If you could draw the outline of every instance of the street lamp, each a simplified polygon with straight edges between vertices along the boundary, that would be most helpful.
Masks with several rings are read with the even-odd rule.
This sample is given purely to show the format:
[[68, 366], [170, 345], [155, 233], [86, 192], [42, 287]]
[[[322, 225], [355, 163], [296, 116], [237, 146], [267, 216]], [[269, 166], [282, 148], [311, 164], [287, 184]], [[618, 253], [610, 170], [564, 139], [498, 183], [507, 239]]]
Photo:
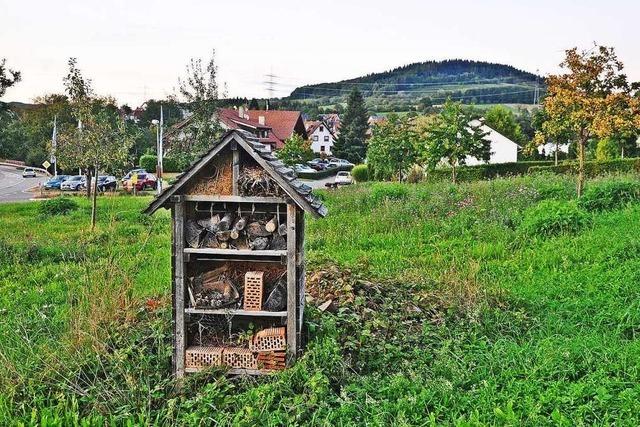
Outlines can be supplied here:
[[161, 105], [160, 110], [160, 120], [154, 119], [150, 122], [156, 127], [156, 138], [157, 160], [156, 170], [157, 182], [157, 191], [159, 195], [162, 190], [163, 161], [163, 111]]

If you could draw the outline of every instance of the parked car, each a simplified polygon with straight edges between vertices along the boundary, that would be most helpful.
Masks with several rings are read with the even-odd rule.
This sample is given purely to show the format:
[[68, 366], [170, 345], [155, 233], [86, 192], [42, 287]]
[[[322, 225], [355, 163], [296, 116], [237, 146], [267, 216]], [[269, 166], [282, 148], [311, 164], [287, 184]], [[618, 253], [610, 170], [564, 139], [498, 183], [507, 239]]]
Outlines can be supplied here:
[[137, 168], [139, 169], [133, 169], [128, 172], [121, 180], [124, 187], [124, 182], [130, 180], [130, 179], [133, 174], [142, 173], [147, 173], [147, 171], [146, 170], [142, 168]]
[[115, 191], [117, 188], [117, 180], [115, 176], [99, 176], [98, 178], [97, 187], [99, 191], [108, 191], [106, 190]]
[[342, 167], [353, 168], [355, 165], [347, 160], [343, 159], [340, 159], [334, 158], [330, 160], [328, 165], [333, 168]]
[[316, 158], [306, 163], [310, 166], [310, 167], [317, 171], [321, 171], [326, 169], [328, 165], [328, 161], [326, 159]]
[[353, 183], [353, 180], [350, 172], [345, 171], [342, 171], [338, 172], [335, 179], [335, 183], [339, 185], [348, 185]]
[[36, 177], [36, 173], [34, 169], [28, 167], [24, 169], [22, 175], [23, 178], [30, 178], [28, 177], [34, 178]]
[[[128, 191], [132, 191], [135, 188], [136, 191], [141, 191], [147, 189], [157, 189], [157, 178], [152, 174], [144, 172], [145, 173], [135, 173], [131, 175], [129, 179], [123, 182], [123, 188]], [[134, 185], [133, 178], [136, 177], [136, 182]]]
[[63, 191], [77, 191], [86, 188], [86, 180], [85, 176], [80, 175], [76, 175], [68, 178], [61, 183], [60, 188]]
[[61, 185], [64, 181], [70, 177], [69, 175], [58, 175], [51, 178], [44, 183], [44, 187], [46, 190], [61, 189]]
[[295, 164], [294, 167], [295, 172], [300, 173], [314, 173], [317, 171], [316, 170], [306, 165], [302, 164]]

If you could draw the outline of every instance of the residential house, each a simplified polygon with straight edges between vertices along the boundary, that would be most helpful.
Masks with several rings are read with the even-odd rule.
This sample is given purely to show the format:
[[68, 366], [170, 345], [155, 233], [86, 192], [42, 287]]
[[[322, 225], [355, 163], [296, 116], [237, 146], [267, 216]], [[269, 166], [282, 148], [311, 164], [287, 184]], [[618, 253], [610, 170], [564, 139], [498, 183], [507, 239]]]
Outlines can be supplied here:
[[329, 114], [321, 114], [319, 117], [321, 121], [325, 123], [325, 124], [330, 130], [335, 137], [337, 137], [339, 133], [340, 123], [340, 116], [336, 113], [331, 113]]
[[[286, 139], [296, 134], [307, 140], [307, 135], [301, 113], [297, 111], [273, 110], [250, 110], [244, 107], [236, 108], [222, 108], [218, 110], [217, 117], [223, 129], [228, 130], [238, 129], [247, 131], [255, 136], [267, 151], [274, 151], [282, 148]], [[186, 132], [192, 120], [191, 116], [175, 125], [167, 131], [165, 145], [170, 148], [172, 140], [183, 141], [188, 137]]]
[[518, 151], [521, 147], [519, 145], [505, 136], [478, 120], [475, 120], [470, 123], [474, 126], [480, 125], [481, 130], [487, 133], [486, 139], [490, 140], [491, 146], [491, 156], [489, 161], [485, 162], [474, 157], [468, 156], [466, 159], [466, 165], [470, 166], [488, 163], [492, 164], [516, 162]]
[[307, 121], [305, 124], [308, 136], [311, 142], [311, 148], [314, 153], [328, 156], [332, 154], [331, 150], [336, 139], [333, 133], [327, 124], [322, 121]]

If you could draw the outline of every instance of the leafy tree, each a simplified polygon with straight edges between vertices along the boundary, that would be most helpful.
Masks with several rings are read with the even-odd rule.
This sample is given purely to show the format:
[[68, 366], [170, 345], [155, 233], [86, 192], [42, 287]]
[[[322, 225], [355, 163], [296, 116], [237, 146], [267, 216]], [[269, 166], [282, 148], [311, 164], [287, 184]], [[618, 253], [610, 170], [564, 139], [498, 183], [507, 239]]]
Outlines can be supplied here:
[[597, 143], [595, 156], [597, 160], [601, 161], [606, 160], [610, 160], [619, 157], [620, 153], [620, 148], [617, 143], [613, 138], [610, 137], [601, 139]]
[[[139, 120], [139, 126], [142, 127], [147, 128], [151, 126], [154, 119], [159, 120], [160, 116], [160, 109], [162, 105], [164, 125], [169, 127], [183, 119], [182, 112], [179, 104], [173, 99], [158, 100], [150, 99], [144, 103], [145, 108], [140, 115]], [[155, 136], [154, 138], [154, 148], [155, 146]]]
[[509, 109], [501, 105], [497, 105], [488, 109], [484, 117], [486, 124], [498, 132], [520, 145], [525, 139], [521, 127], [516, 118], [515, 114]]
[[337, 157], [346, 159], [354, 163], [359, 163], [363, 162], [366, 156], [366, 142], [368, 127], [368, 115], [362, 95], [358, 89], [353, 89], [348, 98], [346, 111], [341, 119], [340, 132], [332, 149], [333, 154]]
[[260, 108], [260, 107], [256, 98], [252, 98], [248, 106], [250, 110], [259, 110]]
[[[115, 102], [112, 98], [96, 98], [92, 96], [91, 81], [85, 78], [77, 67], [75, 58], [70, 58], [69, 63], [69, 73], [64, 79], [65, 86], [69, 95], [74, 118], [78, 120], [81, 126], [68, 126], [61, 131], [58, 136], [57, 158], [63, 167], [80, 167], [93, 170], [93, 174], [96, 178], [93, 182], [91, 228], [95, 228], [97, 204], [97, 178], [100, 169], [106, 167], [112, 168], [125, 163], [128, 157], [130, 148], [133, 142], [126, 130], [124, 122], [119, 115]], [[91, 187], [91, 174], [88, 174], [87, 187]]]
[[547, 78], [548, 94], [543, 103], [547, 119], [543, 126], [542, 134], [556, 136], [561, 133], [568, 132], [577, 138], [577, 154], [579, 160], [577, 190], [578, 196], [582, 195], [585, 178], [585, 151], [588, 141], [596, 137], [604, 138], [618, 134], [632, 131], [640, 126], [640, 100], [632, 96], [633, 89], [623, 72], [623, 64], [618, 59], [613, 48], [600, 46], [589, 51], [579, 53], [576, 47], [566, 51], [566, 57], [561, 66], [569, 72], [561, 75], [552, 75]]
[[191, 151], [195, 155], [208, 150], [212, 144], [221, 135], [223, 130], [217, 118], [216, 112], [220, 106], [220, 97], [225, 95], [220, 92], [217, 80], [218, 67], [215, 62], [215, 49], [212, 54], [204, 69], [201, 59], [192, 58], [186, 69], [187, 75], [185, 79], [179, 79], [179, 93], [184, 99], [192, 113], [192, 120], [188, 130], [189, 134], [187, 140], [191, 145], [187, 147], [174, 147], [174, 149], [181, 148], [185, 151]]
[[0, 59], [0, 98], [5, 94], [7, 89], [13, 86], [18, 83], [21, 79], [21, 72], [11, 69], [6, 66], [6, 59], [2, 58], [4, 59]]
[[481, 129], [481, 122], [474, 123], [473, 116], [469, 111], [464, 109], [460, 103], [447, 100], [442, 111], [437, 117], [433, 125], [426, 130], [426, 143], [424, 149], [424, 159], [429, 168], [434, 168], [444, 159], [452, 169], [452, 182], [457, 183], [456, 169], [458, 166], [465, 165], [467, 156], [486, 161], [490, 160], [490, 141], [484, 138], [488, 134]]
[[369, 142], [368, 153], [368, 161], [369, 173], [372, 178], [382, 180], [394, 178], [402, 181], [411, 167], [416, 163], [419, 155], [417, 133], [411, 119], [407, 117], [400, 117], [395, 114], [390, 114], [387, 120], [373, 127], [373, 134]]
[[290, 166], [299, 163], [303, 163], [312, 159], [314, 154], [312, 150], [310, 141], [303, 139], [299, 134], [294, 134], [286, 140], [282, 149], [280, 149], [277, 153], [278, 158], [286, 164]]

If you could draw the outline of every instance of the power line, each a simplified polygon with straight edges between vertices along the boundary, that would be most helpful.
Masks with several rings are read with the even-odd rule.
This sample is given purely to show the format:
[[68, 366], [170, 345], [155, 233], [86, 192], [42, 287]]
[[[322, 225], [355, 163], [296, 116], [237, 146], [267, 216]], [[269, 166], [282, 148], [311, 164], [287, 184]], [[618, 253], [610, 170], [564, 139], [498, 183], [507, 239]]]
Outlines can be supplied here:
[[[450, 98], [460, 99], [484, 97], [494, 97], [507, 95], [518, 94], [530, 93], [535, 89], [530, 89], [528, 90], [518, 91], [498, 93], [487, 94], [469, 95], [456, 95], [444, 97], [435, 98], [431, 98], [431, 100], [446, 100]], [[309, 96], [311, 97], [319, 95], [315, 94], [300, 92], [299, 95]], [[416, 91], [410, 93], [421, 93]]]
[[514, 78], [508, 78], [496, 79], [489, 79], [477, 80], [461, 81], [443, 82], [437, 83], [433, 82], [417, 83], [385, 83], [353, 82], [339, 82], [329, 83], [307, 84], [293, 84], [277, 83], [282, 86], [295, 87], [304, 87], [308, 89], [319, 89], [328, 90], [337, 88], [323, 88], [322, 85], [331, 85], [338, 86], [347, 85], [370, 86], [455, 86], [479, 84], [511, 84], [516, 85], [529, 83], [525, 81], [516, 82], [510, 81]]

